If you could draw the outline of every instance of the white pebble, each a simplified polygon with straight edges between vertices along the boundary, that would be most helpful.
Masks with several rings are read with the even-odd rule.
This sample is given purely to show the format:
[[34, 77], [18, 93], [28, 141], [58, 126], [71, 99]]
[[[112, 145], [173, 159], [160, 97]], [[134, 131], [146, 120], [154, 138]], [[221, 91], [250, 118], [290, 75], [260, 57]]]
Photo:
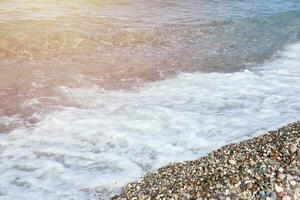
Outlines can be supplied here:
[[295, 186], [297, 184], [296, 181], [292, 180], [291, 182], [290, 180], [290, 185], [293, 186]]
[[286, 195], [286, 196], [283, 197], [282, 200], [291, 200], [291, 197]]
[[277, 193], [279, 192], [283, 192], [283, 188], [276, 184], [275, 185], [275, 189]]
[[279, 174], [278, 174], [277, 178], [281, 179], [279, 180], [284, 180], [285, 176], [285, 175], [281, 173]]
[[229, 160], [229, 162], [231, 165], [235, 165], [236, 163], [236, 161], [234, 160]]

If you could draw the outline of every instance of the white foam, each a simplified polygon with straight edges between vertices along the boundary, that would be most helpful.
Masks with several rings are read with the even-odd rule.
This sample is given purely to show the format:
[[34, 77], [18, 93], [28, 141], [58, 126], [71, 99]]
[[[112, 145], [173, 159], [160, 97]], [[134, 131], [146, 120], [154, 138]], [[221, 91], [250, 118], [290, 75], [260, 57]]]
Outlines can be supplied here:
[[294, 44], [281, 53], [282, 57], [255, 69], [232, 73], [204, 73], [182, 74], [175, 78], [151, 84], [136, 91], [106, 92], [95, 88], [89, 89], [75, 89], [61, 88], [69, 97], [86, 104], [85, 108], [67, 108], [50, 114], [35, 127], [15, 130], [10, 135], [0, 135], [0, 199], [87, 199], [108, 198], [115, 193], [128, 182], [137, 179], [147, 172], [158, 168], [170, 162], [195, 159], [220, 146], [228, 143], [245, 139], [257, 135], [270, 128], [288, 122], [298, 120], [300, 115], [300, 44]]

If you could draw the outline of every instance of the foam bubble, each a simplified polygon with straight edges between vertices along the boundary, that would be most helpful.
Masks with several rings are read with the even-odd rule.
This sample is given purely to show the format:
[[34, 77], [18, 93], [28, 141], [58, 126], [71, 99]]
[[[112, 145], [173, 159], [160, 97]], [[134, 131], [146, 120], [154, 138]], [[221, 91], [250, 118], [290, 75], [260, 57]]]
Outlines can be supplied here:
[[300, 115], [300, 44], [294, 44], [283, 51], [280, 58], [253, 69], [234, 73], [206, 73], [180, 74], [178, 77], [150, 84], [135, 91], [106, 92], [96, 88], [89, 89], [83, 88], [76, 89], [60, 88], [70, 98], [85, 104], [84, 108], [67, 107], [49, 114], [34, 127], [23, 129], [17, 129], [8, 135], [1, 135], [0, 146], [0, 199], [98, 199], [106, 199], [118, 192], [120, 188], [128, 182], [136, 179], [145, 174], [171, 162], [193, 159], [198, 158], [210, 151], [228, 143], [243, 140], [260, 134], [266, 130], [285, 123], [297, 120]]

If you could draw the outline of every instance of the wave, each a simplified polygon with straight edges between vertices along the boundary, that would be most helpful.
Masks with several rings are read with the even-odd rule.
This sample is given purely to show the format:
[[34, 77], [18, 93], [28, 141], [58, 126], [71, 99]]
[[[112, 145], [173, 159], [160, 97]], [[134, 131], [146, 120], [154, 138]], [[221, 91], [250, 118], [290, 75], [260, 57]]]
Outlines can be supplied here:
[[78, 199], [106, 199], [116, 194], [123, 185], [145, 174], [171, 162], [195, 159], [225, 144], [246, 139], [258, 135], [264, 131], [287, 122], [298, 120], [300, 115], [300, 43], [288, 46], [284, 51], [279, 53], [279, 58], [249, 70], [232, 73], [183, 73], [174, 78], [149, 84], [135, 91], [127, 91], [109, 92], [94, 88], [82, 88], [74, 89], [62, 87], [60, 92], [64, 92], [67, 98], [85, 105], [83, 108], [69, 107], [63, 107], [58, 111], [52, 112], [34, 126], [30, 128], [16, 129], [10, 134], [0, 136], [0, 158], [1, 162], [0, 171], [0, 193], [2, 199], [52, 199], [56, 198], [63, 199], [69, 198]]

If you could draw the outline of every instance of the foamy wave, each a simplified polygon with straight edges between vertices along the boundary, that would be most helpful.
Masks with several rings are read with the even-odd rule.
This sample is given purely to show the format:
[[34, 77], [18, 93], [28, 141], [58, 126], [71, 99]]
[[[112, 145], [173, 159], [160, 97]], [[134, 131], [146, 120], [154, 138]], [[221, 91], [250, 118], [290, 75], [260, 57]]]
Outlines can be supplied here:
[[96, 89], [79, 89], [73, 90], [64, 88], [68, 97], [87, 103], [85, 108], [68, 108], [50, 114], [33, 128], [14, 130], [10, 135], [0, 135], [0, 199], [79, 199], [108, 198], [120, 190], [121, 186], [149, 172], [170, 162], [195, 159], [222, 145], [252, 137], [277, 125], [299, 119], [300, 113], [300, 43], [290, 46], [281, 53], [281, 57], [264, 65], [251, 70], [233, 73], [204, 73], [182, 74], [175, 78], [151, 84], [135, 92], [131, 91], [107, 92]]

